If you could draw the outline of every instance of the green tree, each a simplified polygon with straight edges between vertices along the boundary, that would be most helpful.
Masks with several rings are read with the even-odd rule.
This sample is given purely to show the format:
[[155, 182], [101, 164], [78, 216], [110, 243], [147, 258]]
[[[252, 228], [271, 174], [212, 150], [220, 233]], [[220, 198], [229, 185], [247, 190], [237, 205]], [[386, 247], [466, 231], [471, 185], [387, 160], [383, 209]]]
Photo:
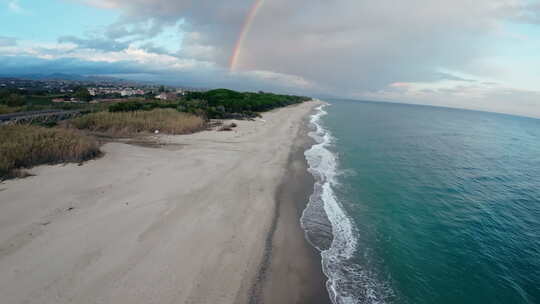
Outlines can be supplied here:
[[13, 107], [23, 106], [25, 103], [24, 97], [20, 95], [16, 94], [11, 94], [7, 96], [0, 99], [0, 103], [4, 104], [8, 106]]
[[81, 87], [76, 90], [74, 94], [74, 97], [79, 99], [83, 101], [88, 101], [92, 100], [92, 97], [88, 90], [85, 88]]
[[9, 90], [5, 89], [0, 89], [0, 102], [4, 99], [8, 97], [10, 94]]
[[[204, 92], [187, 92], [183, 100], [187, 102], [194, 100], [205, 100], [206, 104], [197, 107], [206, 111], [209, 118], [215, 118], [238, 117], [239, 115], [245, 117], [252, 117], [257, 115], [257, 112], [264, 112], [275, 108], [303, 102], [311, 98], [301, 96], [283, 95], [269, 93], [265, 93], [261, 91], [257, 93], [245, 92], [238, 92], [226, 89], [217, 89]], [[181, 108], [190, 108], [184, 104]]]

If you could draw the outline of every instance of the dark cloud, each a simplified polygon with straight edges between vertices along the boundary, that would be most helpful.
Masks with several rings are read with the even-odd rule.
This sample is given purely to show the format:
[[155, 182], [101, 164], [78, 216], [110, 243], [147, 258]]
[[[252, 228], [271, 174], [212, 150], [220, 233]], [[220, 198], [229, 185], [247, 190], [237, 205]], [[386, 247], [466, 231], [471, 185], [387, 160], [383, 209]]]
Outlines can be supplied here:
[[[389, 0], [375, 1], [353, 0], [330, 1], [324, 0], [266, 0], [256, 18], [242, 48], [239, 64], [241, 70], [264, 70], [293, 75], [298, 75], [317, 83], [347, 91], [372, 90], [382, 88], [393, 82], [425, 82], [441, 80], [438, 69], [461, 70], [479, 57], [490, 53], [491, 44], [495, 42], [490, 35], [496, 32], [501, 21], [501, 8], [515, 2], [511, 0], [477, 0], [433, 1], [415, 0], [398, 2]], [[182, 28], [186, 33], [181, 55], [214, 62], [223, 67], [227, 66], [245, 19], [254, 0], [215, 1], [211, 0], [96, 0], [92, 2], [117, 7], [124, 12], [123, 22], [127, 25], [131, 19], [136, 23], [146, 21], [152, 23], [155, 31], [160, 25], [184, 21]]]

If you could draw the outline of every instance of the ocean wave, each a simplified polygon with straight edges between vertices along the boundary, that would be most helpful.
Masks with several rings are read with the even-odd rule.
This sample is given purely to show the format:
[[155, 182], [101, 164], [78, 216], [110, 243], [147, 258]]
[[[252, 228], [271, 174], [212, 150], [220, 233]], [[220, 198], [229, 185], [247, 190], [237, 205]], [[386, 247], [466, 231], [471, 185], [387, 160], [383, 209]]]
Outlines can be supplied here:
[[338, 163], [337, 156], [329, 149], [335, 142], [330, 131], [324, 128], [320, 118], [328, 114], [324, 109], [328, 103], [317, 108], [310, 120], [314, 130], [308, 134], [315, 140], [315, 144], [304, 153], [309, 166], [308, 170], [315, 178], [314, 191], [301, 217], [301, 225], [309, 242], [321, 252], [323, 273], [327, 276], [327, 289], [333, 304], [366, 303], [372, 304], [379, 303], [385, 303], [385, 299], [391, 292], [387, 285], [376, 280], [374, 274], [351, 261], [354, 257], [358, 241], [355, 235], [354, 225], [336, 196], [334, 189], [338, 184]]

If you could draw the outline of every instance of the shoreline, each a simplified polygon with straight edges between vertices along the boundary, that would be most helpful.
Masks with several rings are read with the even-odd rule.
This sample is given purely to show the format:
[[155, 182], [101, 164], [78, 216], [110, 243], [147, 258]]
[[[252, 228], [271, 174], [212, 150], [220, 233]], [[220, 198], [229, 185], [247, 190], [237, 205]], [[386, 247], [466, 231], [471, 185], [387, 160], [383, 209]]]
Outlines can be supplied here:
[[310, 118], [315, 108], [304, 118], [292, 145], [287, 164], [287, 170], [276, 192], [276, 207], [273, 221], [265, 243], [265, 251], [258, 275], [250, 293], [250, 303], [293, 303], [332, 304], [326, 289], [326, 282], [327, 278], [322, 271], [320, 252], [309, 243], [301, 226], [300, 219], [312, 193], [315, 179], [308, 171], [308, 164], [304, 154], [315, 142], [308, 134], [310, 130]]
[[[326, 289], [316, 287], [314, 278], [322, 279], [319, 259], [305, 239], [298, 219], [307, 197], [312, 191], [299, 138], [306, 140], [308, 136], [299, 136], [306, 126], [306, 119], [318, 103], [307, 102], [264, 113], [263, 118], [255, 121], [235, 121], [239, 126], [230, 132], [205, 131], [183, 136], [156, 136], [164, 144], [158, 148], [136, 146], [120, 143], [109, 143], [103, 146], [104, 157], [83, 163], [36, 167], [30, 170], [35, 176], [23, 179], [10, 180], [0, 183], [0, 293], [6, 302], [31, 304], [98, 303], [139, 304], [158, 303], [250, 303], [249, 295], [261, 267], [265, 246], [272, 247], [267, 275], [261, 290], [267, 303], [284, 303], [267, 291], [283, 291], [283, 296], [291, 301], [312, 303], [316, 292], [326, 293]], [[274, 220], [276, 229], [268, 235]]]

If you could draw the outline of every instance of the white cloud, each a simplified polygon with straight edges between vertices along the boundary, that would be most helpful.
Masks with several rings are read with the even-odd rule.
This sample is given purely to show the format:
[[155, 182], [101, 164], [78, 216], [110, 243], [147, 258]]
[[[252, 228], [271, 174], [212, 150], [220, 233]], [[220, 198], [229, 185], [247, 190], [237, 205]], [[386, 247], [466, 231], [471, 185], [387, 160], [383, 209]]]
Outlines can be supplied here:
[[415, 104], [421, 104], [497, 112], [540, 118], [540, 91], [536, 90], [527, 90], [509, 87], [497, 83], [489, 82], [480, 82], [474, 83], [459, 81], [442, 81], [435, 83], [393, 83], [381, 90], [368, 92], [360, 92], [352, 97], [370, 100], [375, 100], [399, 102], [405, 102]]
[[[116, 2], [113, 0], [83, 0], [81, 1], [89, 5], [98, 7], [102, 8], [111, 9], [117, 8]], [[76, 1], [81, 2], [80, 0], [73, 0], [71, 1]]]
[[28, 11], [21, 6], [19, 0], [9, 0], [7, 4], [9, 10], [14, 13], [21, 14], [26, 14], [30, 12]]

